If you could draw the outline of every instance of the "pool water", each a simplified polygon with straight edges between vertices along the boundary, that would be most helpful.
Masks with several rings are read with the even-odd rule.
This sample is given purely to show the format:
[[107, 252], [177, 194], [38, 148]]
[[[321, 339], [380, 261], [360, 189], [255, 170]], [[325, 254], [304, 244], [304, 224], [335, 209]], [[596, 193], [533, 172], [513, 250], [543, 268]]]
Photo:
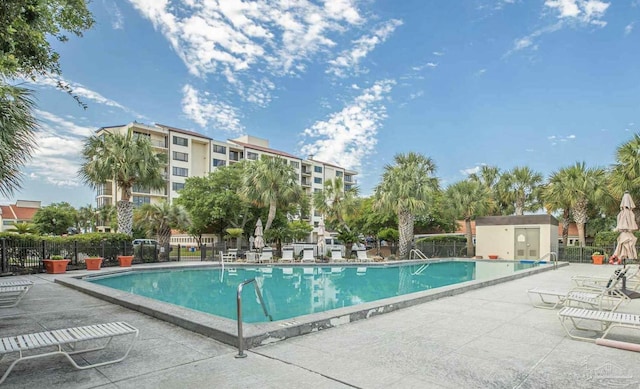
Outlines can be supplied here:
[[[185, 269], [133, 271], [128, 273], [102, 277], [89, 277], [84, 280], [105, 286], [230, 319], [237, 319], [236, 308], [237, 285], [247, 279], [255, 278], [262, 294], [269, 313], [274, 320], [281, 320], [406, 294], [428, 290], [452, 284], [504, 275], [536, 266], [534, 263], [497, 263], [462, 261], [447, 261], [427, 264], [377, 267], [317, 266], [311, 267], [243, 267], [219, 269]], [[269, 321], [264, 315], [253, 286], [247, 284], [242, 292], [243, 310], [243, 321], [250, 323]]]

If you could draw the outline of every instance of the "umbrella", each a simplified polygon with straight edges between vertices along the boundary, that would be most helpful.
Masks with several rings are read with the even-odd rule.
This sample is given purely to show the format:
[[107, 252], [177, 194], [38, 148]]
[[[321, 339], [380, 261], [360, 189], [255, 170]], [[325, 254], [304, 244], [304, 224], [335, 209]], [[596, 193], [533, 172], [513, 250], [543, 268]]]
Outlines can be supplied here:
[[611, 264], [617, 263], [618, 265], [624, 259], [637, 259], [637, 254], [635, 246], [637, 239], [632, 232], [638, 229], [633, 211], [635, 205], [629, 193], [625, 191], [620, 206], [620, 211], [617, 217], [617, 221], [616, 230], [620, 232], [619, 237], [618, 235], [616, 249], [613, 255], [610, 259]]
[[254, 247], [259, 250], [261, 249], [265, 246], [263, 238], [263, 229], [261, 219], [258, 219], [258, 220], [256, 224], [256, 228], [254, 233], [255, 237], [254, 242]]
[[318, 239], [317, 242], [318, 247], [319, 255], [322, 258], [324, 255], [324, 243], [325, 227], [323, 219], [321, 219], [318, 225], [317, 230]]

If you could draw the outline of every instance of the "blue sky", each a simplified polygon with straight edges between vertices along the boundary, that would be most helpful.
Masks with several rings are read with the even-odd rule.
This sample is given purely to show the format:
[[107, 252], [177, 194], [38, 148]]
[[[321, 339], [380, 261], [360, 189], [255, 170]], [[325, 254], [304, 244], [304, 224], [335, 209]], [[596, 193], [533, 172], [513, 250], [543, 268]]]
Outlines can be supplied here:
[[271, 147], [301, 156], [315, 154], [315, 158], [357, 170], [362, 195], [369, 195], [395, 154], [416, 151], [434, 159], [444, 186], [460, 180], [486, 163], [506, 170], [525, 164], [545, 175], [581, 160], [594, 167], [612, 164], [616, 147], [630, 139], [640, 126], [640, 0], [453, 0], [449, 1], [317, 0], [242, 1], [162, 0], [95, 0], [89, 5], [98, 23], [82, 37], [55, 46], [61, 54], [62, 77], [90, 107], [83, 111], [72, 99], [54, 87], [57, 80], [43, 78], [29, 85], [37, 91], [38, 115], [43, 125], [38, 135], [39, 149], [25, 171], [24, 189], [2, 203], [18, 199], [42, 200], [44, 204], [66, 200], [76, 206], [95, 204], [94, 193], [76, 178], [82, 139], [100, 127], [131, 122], [161, 123], [195, 131], [220, 140], [248, 134], [269, 139]]

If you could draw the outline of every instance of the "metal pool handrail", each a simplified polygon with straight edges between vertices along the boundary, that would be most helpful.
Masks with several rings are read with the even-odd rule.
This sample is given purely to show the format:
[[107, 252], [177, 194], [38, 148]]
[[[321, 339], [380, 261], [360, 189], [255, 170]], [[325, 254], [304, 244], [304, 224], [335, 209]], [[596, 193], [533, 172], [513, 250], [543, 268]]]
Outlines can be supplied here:
[[541, 262], [543, 260], [548, 257], [554, 264], [554, 270], [558, 268], [558, 256], [556, 252], [549, 252], [543, 256], [537, 261], [535, 262], [537, 263]]
[[409, 255], [409, 259], [413, 259], [417, 258], [422, 259], [428, 259], [428, 258], [423, 252], [418, 249], [411, 249]]
[[239, 284], [237, 288], [237, 317], [238, 339], [238, 354], [234, 357], [239, 358], [244, 358], [247, 356], [244, 352], [243, 325], [242, 327], [242, 299], [241, 294], [244, 286], [250, 283], [254, 283], [254, 288], [258, 297], [260, 303], [263, 309], [265, 315], [270, 321], [274, 321], [271, 316], [268, 312], [261, 293], [257, 285], [256, 278], [251, 278], [253, 279], [246, 280]]

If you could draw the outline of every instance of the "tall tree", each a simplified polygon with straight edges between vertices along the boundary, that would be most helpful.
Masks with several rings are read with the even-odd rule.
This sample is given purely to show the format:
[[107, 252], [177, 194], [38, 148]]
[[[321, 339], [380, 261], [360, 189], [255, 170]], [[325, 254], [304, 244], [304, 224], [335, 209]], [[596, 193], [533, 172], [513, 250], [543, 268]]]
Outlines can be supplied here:
[[182, 206], [174, 204], [170, 205], [165, 201], [153, 204], [145, 204], [136, 210], [135, 215], [135, 222], [143, 226], [149, 235], [156, 235], [161, 249], [159, 259], [167, 261], [169, 253], [167, 249], [170, 242], [172, 228], [183, 231], [187, 229], [190, 222], [189, 216], [186, 210]]
[[357, 187], [345, 190], [344, 184], [342, 178], [338, 177], [334, 179], [327, 179], [323, 185], [323, 190], [313, 194], [313, 202], [315, 209], [321, 213], [325, 219], [328, 226], [333, 229], [349, 229], [345, 222], [345, 218], [349, 215], [355, 212], [356, 206], [356, 200], [358, 193]]
[[490, 190], [486, 187], [477, 181], [469, 180], [458, 182], [448, 187], [446, 191], [446, 197], [455, 216], [464, 220], [467, 240], [467, 256], [471, 256], [475, 255], [471, 225], [471, 220], [479, 216], [483, 216], [491, 209], [493, 204]]
[[[93, 25], [93, 19], [84, 0], [1, 0], [0, 6], [0, 194], [7, 196], [20, 187], [23, 174], [22, 166], [30, 160], [35, 144], [34, 134], [37, 129], [37, 122], [33, 114], [34, 104], [31, 90], [18, 86], [8, 84], [5, 80], [16, 78], [34, 78], [39, 75], [60, 74], [59, 55], [51, 46], [47, 38], [52, 37], [63, 43], [68, 40], [65, 31], [79, 36]], [[71, 94], [71, 88], [60, 81], [58, 86]]]
[[490, 191], [492, 198], [492, 204], [490, 209], [487, 214], [495, 216], [500, 215], [507, 215], [512, 214], [514, 209], [513, 204], [509, 204], [505, 199], [505, 196], [500, 185], [498, 185], [502, 176], [501, 170], [497, 167], [493, 166], [483, 165], [477, 173], [473, 173], [469, 175], [469, 180], [478, 182]]
[[74, 226], [77, 215], [77, 211], [67, 202], [62, 202], [58, 203], [53, 203], [37, 210], [33, 217], [33, 222], [41, 233], [46, 234], [62, 235], [67, 233], [68, 228]]
[[[613, 213], [618, 207], [625, 191], [628, 191], [635, 201], [640, 201], [640, 134], [634, 134], [633, 138], [618, 147], [616, 151], [616, 161], [609, 176], [609, 187], [612, 197], [607, 205]], [[634, 211], [636, 218], [636, 222], [640, 224], [640, 208], [637, 207]]]
[[585, 231], [585, 224], [588, 218], [589, 202], [597, 202], [602, 198], [607, 195], [605, 170], [598, 168], [587, 168], [584, 162], [578, 162], [571, 166], [563, 168], [554, 173], [554, 181], [562, 182], [563, 189], [563, 193], [568, 196], [570, 203], [572, 214], [578, 230], [579, 240], [581, 246], [586, 246]]
[[380, 209], [387, 210], [395, 212], [398, 218], [399, 244], [399, 258], [407, 258], [412, 244], [415, 214], [420, 212], [427, 208], [430, 194], [439, 190], [439, 181], [434, 175], [436, 168], [435, 163], [429, 158], [417, 153], [410, 152], [406, 154], [397, 154], [394, 158], [394, 164], [385, 166], [382, 182], [375, 188], [375, 206]]
[[503, 200], [514, 206], [515, 210], [515, 215], [523, 215], [525, 211], [536, 211], [540, 208], [539, 199], [539, 190], [543, 180], [542, 174], [535, 172], [526, 166], [524, 167], [516, 167], [502, 175], [498, 184], [502, 193]]
[[561, 221], [563, 226], [562, 235], [562, 239], [563, 245], [567, 246], [569, 227], [571, 220], [570, 215], [572, 203], [572, 188], [568, 187], [569, 181], [566, 168], [552, 173], [547, 183], [541, 188], [541, 198], [544, 207], [548, 213], [559, 212]]
[[116, 204], [118, 223], [118, 232], [132, 235], [133, 205], [130, 201], [133, 186], [138, 185], [145, 188], [161, 190], [168, 186], [162, 174], [162, 169], [167, 160], [167, 155], [163, 153], [156, 153], [150, 141], [146, 137], [136, 136], [130, 128], [126, 134], [114, 133], [106, 133], [100, 136], [94, 135], [86, 139], [82, 152], [84, 161], [80, 169], [79, 174], [85, 183], [94, 188], [114, 180], [121, 193], [120, 199]]
[[298, 182], [298, 178], [294, 169], [285, 158], [265, 156], [263, 155], [260, 160], [246, 164], [243, 179], [243, 184], [242, 195], [258, 207], [268, 207], [268, 214], [264, 229], [265, 232], [269, 229], [275, 218], [278, 207], [284, 206], [288, 204], [301, 202], [304, 196], [304, 192]]

